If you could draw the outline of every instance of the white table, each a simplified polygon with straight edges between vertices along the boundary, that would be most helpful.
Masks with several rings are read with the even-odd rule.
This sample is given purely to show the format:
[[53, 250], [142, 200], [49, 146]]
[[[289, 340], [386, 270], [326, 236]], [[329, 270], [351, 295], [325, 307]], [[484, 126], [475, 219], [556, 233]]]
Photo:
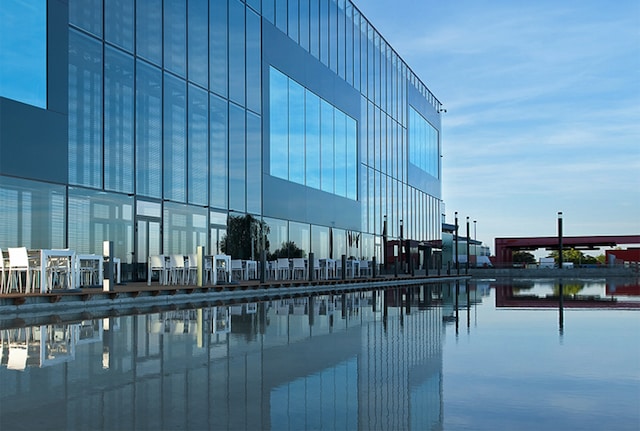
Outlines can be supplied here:
[[68, 284], [69, 288], [76, 286], [75, 261], [75, 251], [66, 249], [42, 249], [40, 252], [40, 278], [41, 284], [40, 282], [41, 293], [46, 293], [51, 291], [51, 286], [48, 285], [47, 269], [50, 258], [64, 258], [67, 262], [67, 269], [70, 279]]
[[217, 272], [219, 263], [224, 267], [228, 275], [228, 282], [231, 282], [231, 255], [212, 255], [213, 275], [213, 284], [216, 285], [217, 283]]
[[90, 263], [93, 268], [97, 263], [98, 269], [98, 278], [94, 284], [98, 285], [102, 285], [103, 280], [104, 276], [104, 271], [103, 256], [95, 254], [77, 254], [76, 257], [76, 274], [78, 275], [76, 278], [76, 287], [79, 288], [81, 284], [80, 275], [82, 267], [82, 262], [86, 262]]

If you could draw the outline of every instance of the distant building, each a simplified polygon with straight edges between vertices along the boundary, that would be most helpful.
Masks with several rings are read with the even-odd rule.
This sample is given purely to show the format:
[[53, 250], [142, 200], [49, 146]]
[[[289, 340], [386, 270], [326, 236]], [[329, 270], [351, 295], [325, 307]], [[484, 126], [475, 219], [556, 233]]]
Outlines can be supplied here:
[[153, 254], [190, 253], [199, 245], [209, 253], [219, 252], [229, 216], [251, 214], [268, 225], [271, 251], [288, 240], [319, 257], [343, 255], [382, 259], [383, 220], [387, 218], [387, 238], [398, 238], [400, 222], [404, 223], [404, 238], [420, 241], [441, 240], [441, 103], [350, 0], [314, 0], [288, 3], [280, 0], [140, 1], [89, 1], [27, 0], [1, 2], [0, 110], [0, 247], [70, 248], [82, 253], [101, 253], [103, 240], [114, 241], [115, 255], [122, 259], [124, 277], [145, 278], [147, 257]]

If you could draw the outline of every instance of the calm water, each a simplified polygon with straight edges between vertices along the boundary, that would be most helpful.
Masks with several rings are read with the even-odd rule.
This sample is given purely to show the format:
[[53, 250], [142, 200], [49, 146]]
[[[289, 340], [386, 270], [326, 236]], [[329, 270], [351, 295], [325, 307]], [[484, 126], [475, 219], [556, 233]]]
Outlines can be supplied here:
[[[575, 309], [566, 298], [562, 313], [556, 308], [545, 308], [545, 297], [556, 295], [560, 287], [544, 280], [497, 284], [493, 282], [426, 286], [417, 288], [301, 298], [95, 320], [2, 329], [0, 380], [0, 429], [108, 429], [385, 430], [640, 430], [640, 309]], [[640, 300], [637, 282], [606, 283], [601, 279], [563, 283], [564, 293], [579, 297], [615, 297], [621, 302]]]

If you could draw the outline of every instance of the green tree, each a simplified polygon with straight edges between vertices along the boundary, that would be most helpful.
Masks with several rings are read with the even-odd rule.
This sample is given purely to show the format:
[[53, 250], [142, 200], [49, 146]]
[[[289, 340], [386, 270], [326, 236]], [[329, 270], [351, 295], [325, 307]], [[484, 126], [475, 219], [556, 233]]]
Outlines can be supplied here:
[[513, 262], [516, 263], [523, 263], [527, 264], [532, 263], [536, 263], [536, 260], [534, 255], [528, 252], [518, 251], [513, 253]]
[[229, 216], [227, 222], [227, 230], [226, 234], [221, 241], [221, 248], [222, 252], [231, 256], [235, 259], [242, 259], [247, 260], [252, 258], [256, 259], [260, 256], [261, 244], [260, 238], [265, 237], [265, 250], [268, 250], [269, 246], [268, 240], [266, 240], [266, 236], [269, 232], [269, 228], [267, 224], [260, 221], [251, 215], [248, 214], [244, 216]]
[[292, 241], [288, 241], [283, 243], [279, 249], [274, 251], [272, 254], [269, 254], [269, 259], [272, 260], [279, 258], [300, 258], [305, 257], [305, 252], [301, 249]]
[[[596, 259], [590, 256], [586, 256], [580, 251], [572, 248], [570, 249], [563, 249], [563, 262], [571, 262], [575, 264], [573, 265], [578, 265], [590, 263], [597, 263]], [[547, 256], [554, 258], [555, 262], [559, 265], [559, 255], [558, 251], [553, 251]]]

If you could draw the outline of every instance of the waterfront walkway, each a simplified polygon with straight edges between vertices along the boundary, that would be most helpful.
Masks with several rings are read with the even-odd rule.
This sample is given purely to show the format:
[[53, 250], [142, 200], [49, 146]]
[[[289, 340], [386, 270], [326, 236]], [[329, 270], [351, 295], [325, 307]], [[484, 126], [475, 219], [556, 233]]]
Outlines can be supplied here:
[[212, 306], [295, 297], [307, 296], [311, 294], [340, 294], [380, 288], [397, 287], [445, 282], [471, 278], [464, 275], [459, 276], [417, 275], [413, 276], [401, 274], [397, 276], [385, 275], [347, 279], [312, 280], [268, 280], [263, 283], [253, 280], [204, 286], [188, 285], [161, 285], [155, 282], [148, 286], [146, 282], [132, 282], [112, 286], [111, 291], [103, 291], [100, 287], [69, 290], [55, 290], [50, 293], [14, 293], [0, 295], [0, 328], [5, 322], [25, 317], [34, 318], [39, 316], [47, 321], [70, 317], [82, 320], [132, 313]]

